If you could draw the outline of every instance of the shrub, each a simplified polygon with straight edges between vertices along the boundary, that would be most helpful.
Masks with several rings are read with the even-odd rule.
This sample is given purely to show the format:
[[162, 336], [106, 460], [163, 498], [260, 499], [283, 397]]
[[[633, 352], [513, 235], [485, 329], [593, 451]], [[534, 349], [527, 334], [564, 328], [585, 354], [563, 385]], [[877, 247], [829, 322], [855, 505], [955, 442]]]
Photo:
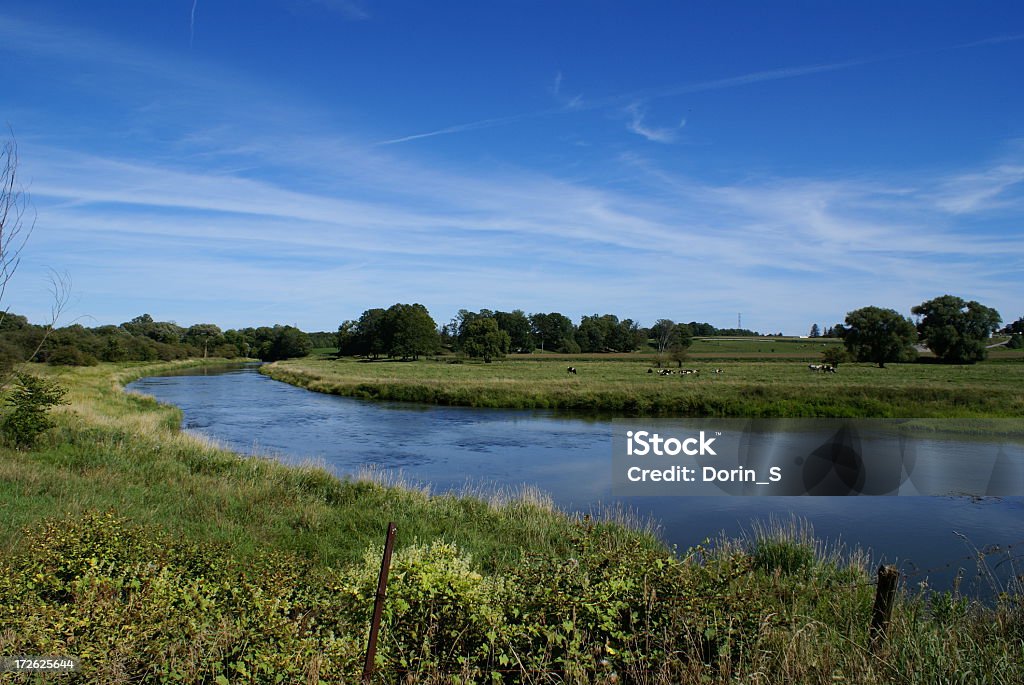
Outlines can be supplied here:
[[0, 425], [5, 436], [17, 446], [24, 447], [32, 444], [40, 434], [51, 428], [55, 423], [46, 415], [51, 407], [67, 403], [63, 398], [68, 390], [56, 382], [25, 373], [20, 372], [15, 374], [15, 386], [7, 398], [5, 403], [12, 409]]
[[47, 363], [51, 365], [78, 366], [94, 366], [98, 364], [96, 357], [73, 346], [69, 345], [64, 345], [57, 348], [47, 356]]
[[157, 530], [135, 526], [115, 515], [88, 512], [76, 518], [51, 521], [40, 529], [27, 531], [18, 553], [0, 563], [0, 654], [74, 654], [82, 659], [81, 682], [184, 683], [273, 682], [352, 682], [363, 643], [336, 616], [327, 583], [300, 558], [270, 553], [241, 563], [221, 548], [173, 539]]
[[[505, 632], [503, 613], [509, 588], [499, 579], [486, 578], [472, 569], [472, 560], [451, 543], [436, 541], [428, 545], [418, 544], [396, 551], [392, 561], [377, 658], [378, 664], [393, 672], [432, 673], [462, 673], [471, 678], [480, 677], [482, 668], [495, 662], [494, 654]], [[352, 617], [364, 617], [368, 623], [376, 589], [382, 550], [378, 547], [368, 549], [362, 563], [347, 571], [340, 588], [346, 614]], [[501, 662], [511, 663], [506, 656]]]

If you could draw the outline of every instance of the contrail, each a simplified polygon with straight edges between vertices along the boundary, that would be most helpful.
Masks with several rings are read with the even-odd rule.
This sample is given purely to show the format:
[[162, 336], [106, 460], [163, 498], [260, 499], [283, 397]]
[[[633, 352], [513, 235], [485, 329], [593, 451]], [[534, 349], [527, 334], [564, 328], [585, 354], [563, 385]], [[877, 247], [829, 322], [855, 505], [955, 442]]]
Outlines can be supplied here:
[[[893, 60], [902, 57], [1016, 41], [1024, 39], [1024, 34], [1009, 34], [941, 48], [889, 54], [840, 62], [792, 67], [754, 72], [726, 78], [638, 91], [580, 102], [578, 97], [570, 106], [481, 120], [447, 127], [432, 131], [380, 141], [376, 145], [388, 145], [441, 135], [451, 134], [500, 126], [526, 119], [550, 115], [620, 106], [636, 100], [647, 100], [706, 91], [735, 88], [762, 82], [795, 78]], [[561, 87], [561, 72], [556, 75], [555, 92]]]
[[193, 44], [194, 38], [194, 32], [195, 16], [198, 0], [194, 0], [191, 11], [190, 20], [190, 50]]
[[787, 68], [749, 73], [734, 77], [614, 95], [595, 100], [578, 102], [578, 97], [571, 105], [515, 115], [482, 120], [455, 125], [432, 131], [381, 141], [377, 145], [390, 145], [435, 136], [496, 127], [526, 119], [564, 113], [600, 109], [623, 104], [640, 99], [645, 100], [704, 91], [732, 88], [760, 82], [793, 78], [819, 73], [849, 68], [881, 60], [877, 59], [862, 59], [835, 63]]

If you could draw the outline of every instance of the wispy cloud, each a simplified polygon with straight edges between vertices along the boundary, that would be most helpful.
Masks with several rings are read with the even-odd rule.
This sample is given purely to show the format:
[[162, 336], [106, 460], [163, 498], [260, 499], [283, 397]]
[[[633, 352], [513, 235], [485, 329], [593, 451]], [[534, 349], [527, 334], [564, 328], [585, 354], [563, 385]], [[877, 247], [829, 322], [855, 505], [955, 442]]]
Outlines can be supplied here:
[[[619, 107], [632, 101], [643, 101], [699, 92], [739, 87], [762, 82], [794, 78], [854, 67], [876, 61], [872, 59], [862, 59], [826, 64], [812, 65], [754, 72], [727, 78], [634, 91], [591, 100], [583, 100], [581, 94], [571, 98], [561, 107], [503, 117], [490, 118], [437, 129], [431, 131], [384, 140], [379, 144], [395, 144], [431, 137], [492, 128], [540, 117], [581, 111]], [[557, 93], [561, 91], [561, 71], [556, 76]]]
[[679, 128], [685, 127], [685, 119], [682, 120], [677, 128], [655, 127], [645, 123], [646, 111], [640, 103], [632, 103], [624, 109], [630, 117], [627, 127], [628, 130], [653, 142], [657, 142], [666, 144], [675, 142]]
[[944, 210], [954, 214], [963, 214], [980, 212], [1010, 206], [1015, 203], [1019, 208], [1021, 197], [1009, 198], [1006, 192], [1014, 187], [1024, 183], [1024, 165], [1009, 163], [997, 165], [983, 171], [958, 175], [943, 184], [935, 193], [936, 204]]
[[[770, 177], [716, 184], [670, 173], [641, 158], [624, 158], [624, 167], [644, 176], [652, 192], [642, 199], [589, 184], [530, 172], [476, 175], [423, 166], [413, 161], [366, 151], [348, 151], [342, 165], [330, 140], [293, 140], [253, 147], [269, 166], [296, 165], [324, 181], [325, 191], [296, 190], [283, 183], [137, 161], [101, 158], [58, 149], [26, 147], [40, 219], [32, 252], [66, 254], [90, 314], [121, 320], [153, 306], [155, 292], [175, 293], [177, 298], [156, 299], [169, 319], [207, 318], [228, 325], [248, 325], [258, 303], [261, 314], [313, 328], [334, 327], [322, 308], [308, 302], [309, 292], [335, 292], [328, 317], [349, 318], [371, 305], [417, 298], [442, 319], [462, 307], [558, 309], [575, 317], [599, 307], [648, 322], [663, 315], [726, 322], [715, 313], [741, 311], [751, 326], [802, 332], [805, 321], [836, 322], [851, 309], [870, 303], [903, 309], [940, 292], [955, 291], [1000, 307], [1007, 277], [1020, 278], [1024, 241], [1015, 235], [970, 233], [957, 229], [956, 218], [934, 200], [963, 178], [1006, 178], [1005, 160], [985, 168], [923, 178], [910, 187], [902, 180], [830, 180]], [[684, 312], [656, 294], [686, 291]], [[1002, 191], [1019, 198], [1015, 185]]]

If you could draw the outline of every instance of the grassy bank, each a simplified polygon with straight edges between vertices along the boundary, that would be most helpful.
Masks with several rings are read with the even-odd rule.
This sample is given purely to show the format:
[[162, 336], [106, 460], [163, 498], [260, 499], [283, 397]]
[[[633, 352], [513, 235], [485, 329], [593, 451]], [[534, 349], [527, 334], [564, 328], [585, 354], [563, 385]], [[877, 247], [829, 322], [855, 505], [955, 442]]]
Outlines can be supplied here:
[[[805, 361], [770, 359], [691, 360], [684, 365], [701, 371], [696, 375], [663, 377], [647, 372], [652, 363], [648, 358], [551, 358], [545, 355], [530, 355], [487, 364], [477, 362], [454, 364], [437, 361], [408, 362], [318, 358], [290, 360], [266, 366], [261, 371], [276, 379], [320, 392], [363, 398], [480, 407], [539, 408], [588, 413], [661, 416], [811, 417], [1024, 417], [1024, 364], [1015, 359], [960, 366], [932, 364], [894, 364], [882, 369], [866, 364], [843, 364], [835, 375], [810, 372]], [[568, 364], [577, 368], [577, 375], [566, 374]]]
[[55, 377], [68, 387], [70, 404], [56, 409], [57, 426], [31, 451], [0, 449], [0, 550], [17, 548], [20, 529], [46, 518], [92, 510], [114, 509], [136, 522], [156, 525], [180, 537], [230, 545], [236, 555], [245, 556], [266, 548], [299, 553], [323, 565], [335, 565], [359, 559], [368, 544], [377, 541], [389, 520], [397, 521], [405, 537], [429, 540], [449, 535], [477, 557], [488, 568], [499, 568], [518, 559], [521, 549], [508, 547], [507, 539], [522, 540], [522, 549], [545, 550], [558, 549], [564, 520], [541, 495], [526, 492], [524, 497], [494, 498], [494, 502], [441, 496], [364, 481], [341, 481], [316, 465], [293, 468], [265, 458], [244, 458], [197, 437], [179, 432], [180, 411], [147, 397], [121, 392], [122, 384], [140, 376], [182, 368], [190, 362], [153, 365], [105, 365], [54, 371], [44, 366], [31, 369]]
[[868, 632], [874, 588], [864, 559], [830, 553], [799, 527], [786, 527], [673, 555], [645, 533], [560, 514], [537, 495], [500, 501], [440, 496], [363, 481], [340, 481], [315, 466], [296, 468], [231, 453], [179, 432], [178, 410], [118, 390], [126, 379], [182, 366], [178, 364], [49, 370], [71, 389], [71, 404], [60, 409], [58, 425], [33, 450], [0, 449], [0, 655], [78, 656], [82, 669], [61, 682], [116, 683], [357, 682], [386, 521], [398, 521], [399, 536], [382, 627], [377, 682], [388, 683], [805, 683], [1020, 683], [1024, 677], [1024, 611], [1018, 587], [1010, 587], [995, 606], [983, 606], [955, 595], [899, 595], [886, 640], [870, 650]]

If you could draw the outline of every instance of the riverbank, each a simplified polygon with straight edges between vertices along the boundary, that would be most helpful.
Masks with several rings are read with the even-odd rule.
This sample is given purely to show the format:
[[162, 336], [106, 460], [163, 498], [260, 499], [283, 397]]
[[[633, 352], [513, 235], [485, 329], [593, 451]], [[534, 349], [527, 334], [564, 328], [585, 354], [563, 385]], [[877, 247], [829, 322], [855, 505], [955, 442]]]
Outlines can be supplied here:
[[[650, 372], [650, 359], [550, 358], [539, 355], [523, 355], [492, 363], [470, 362], [457, 364], [426, 360], [410, 362], [320, 358], [295, 359], [268, 365], [260, 370], [272, 378], [315, 391], [364, 399], [404, 401], [456, 406], [543, 409], [590, 414], [630, 416], [974, 418], [983, 417], [1024, 417], [1024, 364], [1017, 360], [990, 361], [969, 366], [930, 364], [892, 364], [882, 369], [866, 364], [842, 364], [836, 374], [816, 373], [800, 360], [742, 359], [689, 361], [683, 365], [698, 374], [662, 376]], [[577, 373], [567, 373], [568, 365]]]
[[863, 559], [832, 554], [796, 525], [673, 555], [647, 534], [562, 515], [537, 496], [490, 502], [338, 479], [316, 466], [288, 467], [267, 459], [241, 457], [179, 431], [180, 411], [119, 390], [121, 382], [185, 365], [106, 365], [81, 369], [32, 368], [69, 386], [71, 404], [57, 411], [58, 426], [29, 451], [0, 448], [0, 499], [3, 554], [0, 563], [0, 654], [78, 656], [82, 669], [67, 682], [330, 682], [354, 682], [358, 676], [386, 521], [397, 521], [400, 530], [380, 640], [378, 682], [629, 682], [642, 683], [943, 682], [1017, 683], [1023, 678], [1024, 613], [1017, 586], [995, 606], [982, 606], [956, 595], [898, 596], [886, 641], [869, 651], [868, 632], [874, 588]]

